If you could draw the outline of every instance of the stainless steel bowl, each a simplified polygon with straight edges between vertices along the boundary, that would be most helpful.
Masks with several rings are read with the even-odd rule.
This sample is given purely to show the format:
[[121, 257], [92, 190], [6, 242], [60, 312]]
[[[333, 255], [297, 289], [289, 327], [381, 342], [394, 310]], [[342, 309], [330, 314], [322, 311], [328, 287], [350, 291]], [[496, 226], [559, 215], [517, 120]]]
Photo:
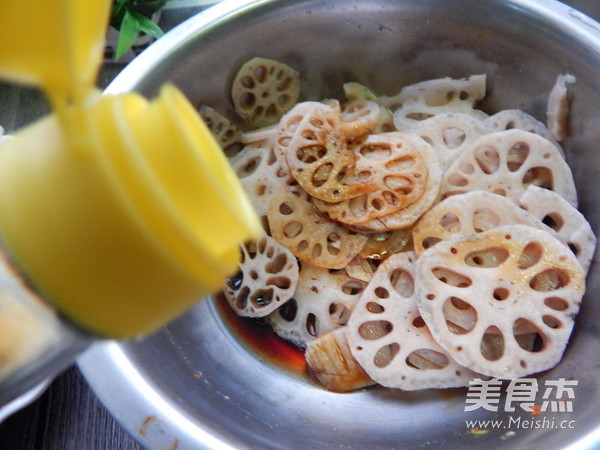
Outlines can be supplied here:
[[[578, 78], [572, 89], [571, 132], [564, 146], [579, 189], [580, 206], [597, 230], [600, 226], [600, 199], [598, 185], [600, 128], [596, 120], [600, 106], [600, 25], [554, 0], [242, 0], [226, 1], [189, 20], [164, 37], [128, 66], [109, 88], [110, 92], [137, 90], [152, 97], [166, 80], [179, 86], [193, 102], [205, 103], [231, 115], [232, 111], [228, 93], [231, 76], [240, 63], [256, 55], [282, 60], [298, 69], [303, 75], [303, 92], [311, 99], [340, 95], [341, 83], [352, 80], [360, 81], [383, 94], [394, 93], [404, 84], [442, 76], [460, 77], [486, 71], [490, 82], [490, 95], [484, 107], [492, 111], [507, 108], [521, 108], [543, 119], [546, 97], [559, 73], [569, 72]], [[325, 392], [302, 375], [276, 365], [238, 336], [209, 299], [162, 331], [140, 342], [99, 345], [80, 360], [80, 367], [103, 402], [134, 436], [149, 447], [212, 448], [229, 446], [237, 448], [413, 448], [446, 446], [452, 448], [598, 448], [600, 444], [600, 345], [597, 319], [600, 315], [600, 268], [593, 264], [588, 280], [588, 290], [568, 351], [558, 367], [539, 376], [538, 380], [578, 379], [572, 413], [551, 413], [555, 420], [568, 420], [575, 428], [488, 429], [486, 434], [471, 433], [464, 420], [483, 419], [533, 418], [529, 412], [495, 412], [483, 410], [465, 412], [466, 389], [409, 393], [378, 388], [347, 394]]]

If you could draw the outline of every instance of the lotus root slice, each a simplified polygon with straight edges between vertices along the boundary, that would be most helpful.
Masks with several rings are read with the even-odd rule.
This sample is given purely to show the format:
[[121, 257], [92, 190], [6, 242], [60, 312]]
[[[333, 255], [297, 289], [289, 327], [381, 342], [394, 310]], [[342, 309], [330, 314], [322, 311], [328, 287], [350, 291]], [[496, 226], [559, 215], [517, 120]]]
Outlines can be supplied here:
[[436, 341], [449, 353], [456, 362], [476, 372], [501, 379], [517, 378], [552, 368], [560, 361], [571, 332], [585, 288], [583, 270], [571, 251], [548, 232], [523, 225], [507, 225], [464, 238], [441, 242], [424, 252], [417, 261], [416, 270], [418, 275], [417, 300], [422, 316]]
[[298, 258], [320, 267], [336, 269], [344, 268], [361, 250], [367, 241], [367, 237], [348, 230], [327, 218], [308, 200], [297, 196], [281, 189], [272, 197], [268, 213], [268, 220], [273, 237], [291, 250]]
[[344, 327], [340, 327], [321, 336], [308, 344], [305, 353], [305, 358], [314, 377], [328, 390], [338, 392], [346, 392], [366, 387], [375, 384], [352, 355], [348, 346]]
[[[297, 105], [282, 118], [279, 127], [276, 154], [282, 164], [287, 164], [290, 173], [310, 196], [326, 201], [340, 201], [357, 196], [361, 193], [374, 189], [368, 180], [356, 180], [351, 176], [356, 160], [356, 155], [348, 148], [347, 137], [344, 132], [341, 111], [337, 102], [333, 106], [317, 102], [304, 102]], [[345, 183], [346, 178], [351, 182]]]
[[[328, 214], [333, 219], [364, 231], [380, 232], [409, 227], [433, 204], [438, 195], [441, 179], [441, 172], [434, 152], [430, 145], [415, 135], [395, 132], [371, 135], [357, 147], [357, 152], [360, 156], [356, 165], [358, 174], [370, 178], [378, 189], [343, 202], [330, 203], [314, 200], [317, 207]], [[390, 223], [385, 220], [391, 216], [395, 219]]]
[[215, 138], [215, 139], [219, 145], [227, 155], [233, 155], [242, 148], [241, 141], [242, 134], [238, 127], [235, 125], [225, 117], [212, 108], [206, 105], [202, 105], [199, 110], [200, 115]]
[[518, 129], [511, 129], [482, 136], [470, 147], [461, 153], [444, 174], [441, 192], [443, 197], [475, 190], [484, 190], [508, 197], [516, 203], [527, 187], [532, 184], [555, 191], [573, 205], [577, 206], [577, 194], [571, 171], [555, 145], [541, 136]]
[[263, 126], [275, 123], [296, 104], [300, 93], [300, 81], [299, 74], [296, 70], [281, 62], [265, 58], [255, 57], [243, 64], [235, 76], [232, 86], [232, 96], [234, 107], [238, 115], [248, 123], [257, 126]]
[[343, 270], [326, 269], [314, 266], [306, 262], [302, 262], [299, 279], [293, 298], [281, 307], [265, 318], [272, 327], [274, 332], [281, 337], [292, 342], [300, 348], [304, 348], [316, 338], [333, 330], [346, 325], [357, 301], [365, 287], [366, 283], [351, 277]]
[[589, 268], [594, 255], [597, 240], [589, 223], [583, 214], [554, 192], [534, 186], [530, 186], [521, 197], [519, 202], [521, 206], [539, 220], [554, 230], [561, 241], [567, 244], [576, 256], [586, 273]]
[[520, 208], [513, 202], [505, 197], [485, 191], [478, 190], [449, 197], [436, 205], [426, 213], [422, 217], [413, 228], [413, 238], [415, 250], [419, 256], [423, 251], [439, 242], [486, 231], [499, 226], [517, 224], [522, 224], [550, 231], [537, 217]]
[[299, 268], [295, 256], [286, 248], [269, 236], [263, 236], [260, 240], [247, 243], [242, 246], [242, 258], [238, 273], [233, 277], [228, 279], [224, 290], [224, 294], [230, 305], [238, 315], [248, 317], [264, 317], [292, 298], [298, 282], [299, 274]]
[[471, 371], [455, 363], [446, 351], [434, 341], [418, 310], [415, 294], [416, 275], [414, 271], [415, 254], [411, 251], [392, 255], [381, 264], [355, 307], [347, 327], [346, 333], [352, 354], [372, 379], [383, 386], [410, 390], [464, 386], [475, 376]]

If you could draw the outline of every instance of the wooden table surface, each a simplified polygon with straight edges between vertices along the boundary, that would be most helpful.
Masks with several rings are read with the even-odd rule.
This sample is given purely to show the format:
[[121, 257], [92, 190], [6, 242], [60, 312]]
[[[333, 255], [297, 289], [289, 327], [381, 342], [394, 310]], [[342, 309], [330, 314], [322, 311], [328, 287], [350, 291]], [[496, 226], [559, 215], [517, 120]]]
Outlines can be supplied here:
[[[94, 395], [77, 368], [73, 366], [57, 377], [44, 394], [34, 403], [5, 420], [0, 426], [0, 450], [103, 450], [107, 449], [130, 450], [138, 450], [143, 449], [114, 419]], [[28, 123], [48, 113], [49, 109], [44, 97], [37, 91], [0, 83], [0, 123], [9, 133]], [[167, 30], [179, 22], [203, 9], [199, 6], [177, 10], [167, 10], [161, 20], [161, 26]], [[565, 2], [600, 20], [600, 0], [571, 0]], [[102, 69], [98, 83], [100, 87], [105, 87], [126, 64], [120, 63], [107, 63]]]

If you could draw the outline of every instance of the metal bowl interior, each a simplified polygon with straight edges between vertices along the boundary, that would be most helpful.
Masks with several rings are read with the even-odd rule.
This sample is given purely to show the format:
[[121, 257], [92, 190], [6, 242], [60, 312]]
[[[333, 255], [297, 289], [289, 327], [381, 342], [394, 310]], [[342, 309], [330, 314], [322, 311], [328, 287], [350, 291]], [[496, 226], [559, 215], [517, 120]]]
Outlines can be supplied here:
[[[569, 72], [578, 79], [572, 87], [571, 136], [563, 144], [578, 186], [580, 207], [597, 231], [600, 226], [600, 202], [595, 181], [600, 165], [597, 146], [600, 134], [595, 118], [600, 107], [600, 28], [595, 22], [554, 0], [312, 0], [226, 1], [192, 18], [165, 36], [129, 65], [108, 89], [109, 93], [136, 90], [152, 98], [164, 82], [175, 83], [195, 104], [205, 103], [234, 118], [229, 95], [230, 80], [241, 63], [255, 55], [281, 60], [301, 71], [305, 98], [341, 97], [341, 84], [347, 81], [360, 81], [381, 94], [394, 94], [404, 84], [444, 76], [461, 77], [484, 72], [488, 75], [490, 93], [483, 107], [490, 112], [518, 107], [543, 120], [546, 98], [558, 74]], [[134, 436], [149, 447], [210, 448], [228, 445], [237, 448], [331, 448], [412, 448], [448, 446], [466, 448], [561, 448], [567, 446], [597, 448], [600, 442], [600, 378], [596, 375], [600, 362], [600, 331], [595, 320], [600, 311], [600, 267], [593, 263], [588, 279], [588, 288], [572, 339], [562, 362], [555, 369], [539, 375], [538, 380], [578, 379], [572, 413], [555, 413], [556, 424], [562, 420], [573, 421], [574, 428], [513, 429], [507, 441], [506, 429], [490, 429], [483, 435], [472, 435], [464, 420], [483, 419], [532, 418], [527, 412], [464, 412], [466, 389], [412, 392], [376, 388], [348, 394], [338, 394], [325, 391], [300, 374], [282, 368], [253, 350], [224, 319], [212, 300], [204, 302], [160, 332], [138, 342], [98, 345], [80, 359], [80, 367], [104, 403]]]

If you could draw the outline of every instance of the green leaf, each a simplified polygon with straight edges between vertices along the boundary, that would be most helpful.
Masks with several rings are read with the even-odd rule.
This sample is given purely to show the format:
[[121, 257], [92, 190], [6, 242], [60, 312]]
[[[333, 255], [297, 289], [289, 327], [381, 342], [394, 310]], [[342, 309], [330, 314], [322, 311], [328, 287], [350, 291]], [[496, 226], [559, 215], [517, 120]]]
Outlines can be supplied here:
[[115, 54], [115, 59], [118, 60], [128, 51], [139, 36], [140, 30], [135, 16], [127, 10], [125, 12], [120, 29], [119, 37]]
[[129, 13], [136, 19], [138, 30], [151, 36], [156, 39], [157, 39], [164, 35], [164, 33], [158, 25], [151, 20], [144, 16], [138, 13], [133, 12]]

